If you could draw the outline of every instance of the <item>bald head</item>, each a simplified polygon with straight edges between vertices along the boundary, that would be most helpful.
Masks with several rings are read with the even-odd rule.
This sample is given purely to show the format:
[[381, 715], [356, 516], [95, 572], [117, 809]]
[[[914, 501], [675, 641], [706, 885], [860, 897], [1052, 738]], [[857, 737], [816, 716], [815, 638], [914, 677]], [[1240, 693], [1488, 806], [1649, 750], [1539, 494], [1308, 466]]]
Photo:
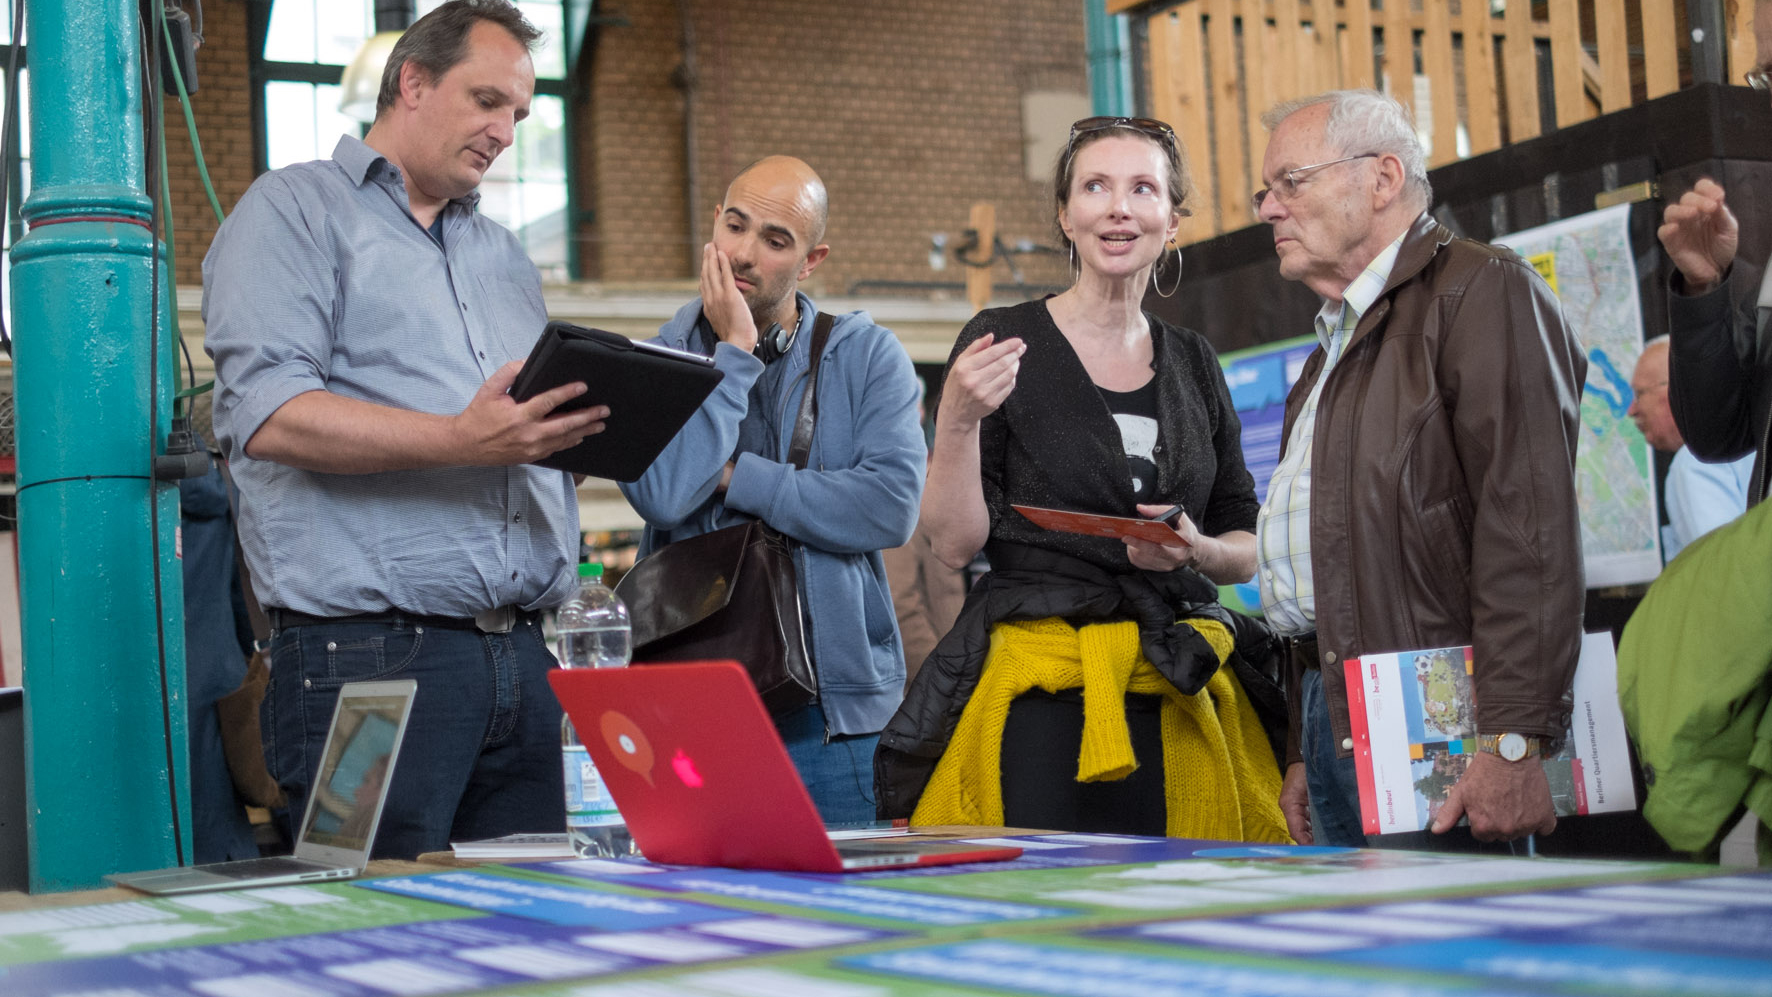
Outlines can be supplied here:
[[803, 238], [807, 249], [822, 243], [828, 220], [828, 197], [822, 180], [810, 166], [798, 158], [782, 155], [771, 155], [749, 165], [735, 177], [727, 189], [725, 204], [735, 203], [735, 191], [760, 195], [804, 216], [807, 226], [806, 230], [797, 234]]
[[744, 298], [759, 331], [773, 322], [791, 329], [799, 311], [795, 291], [828, 254], [830, 248], [822, 243], [827, 217], [827, 198], [823, 182], [807, 164], [791, 156], [769, 156], [747, 167], [729, 184], [723, 204], [716, 209], [712, 246], [727, 258], [736, 288]]
[[1646, 343], [1633, 372], [1631, 386], [1634, 397], [1627, 412], [1647, 442], [1656, 449], [1665, 452], [1676, 452], [1684, 445], [1683, 438], [1673, 418], [1668, 397], [1669, 365], [1669, 340], [1663, 335]]

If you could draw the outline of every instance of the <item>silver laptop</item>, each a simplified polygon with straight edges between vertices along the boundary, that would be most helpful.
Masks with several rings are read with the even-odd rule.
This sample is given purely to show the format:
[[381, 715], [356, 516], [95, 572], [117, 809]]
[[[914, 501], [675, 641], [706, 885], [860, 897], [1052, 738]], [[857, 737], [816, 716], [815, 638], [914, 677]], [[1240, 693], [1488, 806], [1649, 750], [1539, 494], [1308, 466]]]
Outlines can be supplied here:
[[309, 795], [294, 854], [106, 876], [108, 881], [154, 894], [173, 894], [349, 878], [359, 875], [367, 864], [416, 690], [415, 680], [347, 683], [340, 691], [331, 727]]

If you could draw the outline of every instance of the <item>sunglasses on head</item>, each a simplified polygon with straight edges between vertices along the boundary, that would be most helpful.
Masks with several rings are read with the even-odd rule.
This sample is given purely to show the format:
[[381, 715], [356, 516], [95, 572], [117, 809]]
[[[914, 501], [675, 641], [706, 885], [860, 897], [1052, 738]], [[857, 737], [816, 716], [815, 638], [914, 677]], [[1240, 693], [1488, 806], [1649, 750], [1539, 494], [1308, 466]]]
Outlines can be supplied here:
[[1167, 149], [1173, 152], [1176, 148], [1175, 134], [1170, 125], [1157, 119], [1138, 117], [1114, 116], [1094, 116], [1077, 121], [1071, 127], [1066, 149], [1073, 148], [1079, 137], [1090, 133], [1117, 128], [1129, 129], [1154, 138]]

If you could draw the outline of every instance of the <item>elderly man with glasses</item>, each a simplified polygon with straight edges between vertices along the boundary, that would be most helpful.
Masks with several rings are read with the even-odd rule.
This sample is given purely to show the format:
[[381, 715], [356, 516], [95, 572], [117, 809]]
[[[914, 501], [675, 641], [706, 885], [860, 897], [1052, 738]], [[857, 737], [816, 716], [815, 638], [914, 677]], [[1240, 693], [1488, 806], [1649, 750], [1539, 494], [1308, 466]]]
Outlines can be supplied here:
[[[1740, 232], [1737, 220], [1725, 202], [1724, 187], [1706, 177], [1667, 209], [1657, 234], [1675, 265], [1668, 296], [1671, 337], [1669, 398], [1675, 421], [1690, 451], [1706, 462], [1724, 462], [1755, 453], [1748, 495], [1750, 507], [1768, 494], [1768, 447], [1772, 440], [1772, 289], [1772, 265], [1763, 272], [1736, 258]], [[1762, 94], [1772, 91], [1772, 0], [1758, 0], [1753, 21], [1757, 50], [1757, 67], [1746, 74], [1746, 81]]]
[[1293, 646], [1292, 725], [1282, 804], [1295, 839], [1335, 845], [1364, 845], [1352, 755], [1343, 662], [1364, 654], [1473, 645], [1478, 750], [1431, 825], [1442, 838], [1389, 836], [1376, 844], [1452, 845], [1450, 830], [1462, 815], [1479, 841], [1507, 841], [1556, 827], [1549, 787], [1537, 759], [1568, 726], [1568, 689], [1579, 653], [1584, 592], [1574, 473], [1585, 359], [1553, 293], [1531, 267], [1510, 251], [1455, 237], [1427, 213], [1433, 198], [1415, 131], [1401, 105], [1373, 91], [1339, 91], [1284, 104], [1263, 116], [1271, 134], [1255, 210], [1272, 228], [1283, 277], [1303, 282], [1325, 301], [1313, 324], [1320, 343], [1287, 400], [1282, 454], [1257, 522], [1258, 580], [1267, 619]]

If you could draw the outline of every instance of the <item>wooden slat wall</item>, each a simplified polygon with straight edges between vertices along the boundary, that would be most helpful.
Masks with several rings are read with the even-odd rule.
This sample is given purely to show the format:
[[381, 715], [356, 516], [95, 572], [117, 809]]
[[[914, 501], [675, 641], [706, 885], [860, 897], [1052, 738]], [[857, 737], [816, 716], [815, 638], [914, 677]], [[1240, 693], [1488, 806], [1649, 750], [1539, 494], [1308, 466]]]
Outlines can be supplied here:
[[1421, 45], [1422, 65], [1429, 82], [1431, 101], [1432, 142], [1429, 166], [1437, 166], [1458, 159], [1457, 133], [1458, 127], [1458, 106], [1455, 98], [1454, 51], [1449, 6], [1445, 3], [1425, 0], [1424, 9], [1426, 16]]
[[[1557, 122], [1561, 128], [1589, 118], [1584, 88], [1582, 64], [1578, 54], [1576, 58], [1553, 58], [1553, 83]], [[1580, 14], [1578, 0], [1549, 0], [1549, 25], [1553, 56], [1570, 51], [1580, 53]]]
[[[1139, 11], [1148, 25], [1151, 112], [1173, 123], [1187, 148], [1199, 195], [1180, 239], [1187, 243], [1249, 224], [1248, 195], [1258, 185], [1267, 133], [1259, 125], [1260, 112], [1281, 101], [1337, 88], [1384, 86], [1424, 119], [1432, 139], [1431, 166], [1456, 160], [1461, 126], [1472, 156], [1604, 113], [1630, 105], [1635, 83], [1650, 99], [1679, 88], [1679, 48], [1689, 43], [1676, 35], [1677, 0], [1547, 0], [1545, 21], [1533, 18], [1531, 0], [1507, 0], [1499, 16], [1491, 13], [1489, 0], [1107, 0], [1109, 12]], [[1729, 23], [1730, 80], [1736, 83], [1753, 64], [1752, 0], [1737, 0]], [[1543, 49], [1549, 49], [1554, 117], [1541, 120], [1537, 63]], [[1637, 70], [1628, 47], [1627, 22], [1633, 11], [1640, 15], [1643, 41]], [[1421, 73], [1427, 80], [1426, 104], [1415, 106], [1418, 32]], [[1592, 10], [1593, 38], [1582, 37], [1582, 10]], [[1382, 44], [1381, 71], [1374, 63]]]
[[1476, 0], [1466, 0], [1462, 5], [1461, 20], [1467, 108], [1468, 112], [1467, 127], [1472, 153], [1488, 152], [1501, 146], [1499, 94], [1495, 73], [1492, 26], [1486, 3]]
[[[1595, 6], [1596, 27], [1601, 73], [1601, 113], [1608, 113], [1631, 106], [1630, 64], [1628, 50], [1626, 16], [1622, 3], [1601, 3]], [[1563, 53], [1553, 52], [1553, 58]]]
[[1739, 0], [1728, 8], [1733, 13], [1727, 29], [1728, 41], [1728, 63], [1727, 83], [1743, 84], [1745, 74], [1755, 68], [1757, 59], [1756, 46], [1752, 23], [1756, 4], [1751, 0]]
[[1641, 14], [1646, 90], [1646, 97], [1651, 100], [1679, 89], [1678, 56], [1674, 10], [1666, 4], [1650, 2], [1641, 5]]

